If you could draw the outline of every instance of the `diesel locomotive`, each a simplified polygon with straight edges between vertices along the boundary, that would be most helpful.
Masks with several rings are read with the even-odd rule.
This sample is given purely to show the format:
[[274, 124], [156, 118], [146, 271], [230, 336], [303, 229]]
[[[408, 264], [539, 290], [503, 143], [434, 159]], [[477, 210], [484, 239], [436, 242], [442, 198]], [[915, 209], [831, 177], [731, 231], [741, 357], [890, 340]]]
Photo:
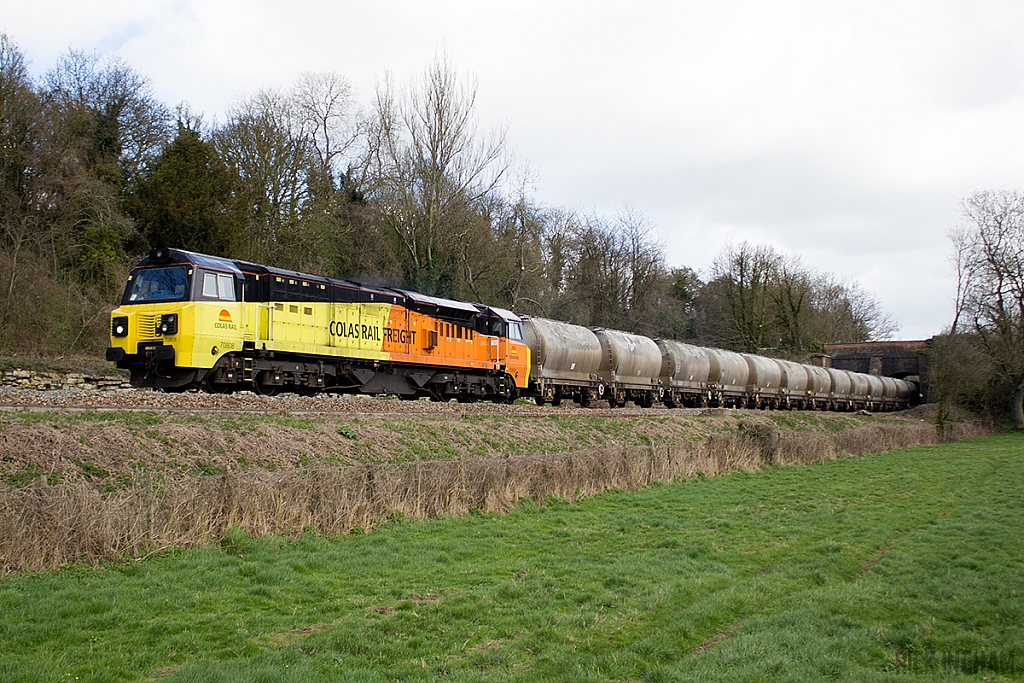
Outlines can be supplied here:
[[630, 401], [641, 407], [686, 405], [847, 410], [852, 409], [891, 410], [910, 406], [917, 394], [913, 382], [818, 367], [596, 328], [525, 316], [492, 306], [424, 295], [413, 291], [367, 285], [175, 249], [155, 249], [132, 269], [119, 307], [111, 313], [109, 360], [130, 371], [132, 385], [169, 391], [202, 390], [221, 393], [245, 390], [271, 395], [285, 390], [311, 396], [321, 391], [396, 395], [404, 399], [511, 402], [520, 397], [533, 398], [539, 406], [571, 400], [584, 407], [603, 399], [614, 409]]

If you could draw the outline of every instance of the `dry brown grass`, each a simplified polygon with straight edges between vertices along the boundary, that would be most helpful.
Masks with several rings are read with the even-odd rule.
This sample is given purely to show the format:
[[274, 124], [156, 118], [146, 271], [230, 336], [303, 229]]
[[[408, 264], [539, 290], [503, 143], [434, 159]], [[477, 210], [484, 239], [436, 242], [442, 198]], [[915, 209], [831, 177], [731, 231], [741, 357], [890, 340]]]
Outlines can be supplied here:
[[[769, 426], [759, 425], [733, 433], [713, 435], [702, 441], [634, 447], [621, 446], [567, 453], [336, 466], [319, 463], [303, 468], [273, 472], [256, 469], [231, 470], [212, 477], [170, 473], [137, 478], [129, 487], [105, 493], [80, 480], [47, 486], [44, 478], [29, 488], [0, 487], [0, 566], [4, 572], [58, 568], [72, 562], [98, 563], [175, 547], [195, 547], [217, 543], [235, 526], [252, 535], [275, 534], [298, 535], [309, 529], [324, 534], [346, 533], [355, 528], [368, 528], [396, 514], [416, 518], [466, 514], [469, 510], [506, 511], [522, 499], [555, 496], [573, 500], [612, 489], [635, 490], [653, 483], [739, 471], [754, 471], [768, 464], [812, 464], [847, 455], [858, 455], [939, 442], [936, 430], [930, 423], [905, 422], [864, 426], [833, 434], [810, 432], [781, 434]], [[957, 439], [980, 435], [984, 429], [961, 422]]]

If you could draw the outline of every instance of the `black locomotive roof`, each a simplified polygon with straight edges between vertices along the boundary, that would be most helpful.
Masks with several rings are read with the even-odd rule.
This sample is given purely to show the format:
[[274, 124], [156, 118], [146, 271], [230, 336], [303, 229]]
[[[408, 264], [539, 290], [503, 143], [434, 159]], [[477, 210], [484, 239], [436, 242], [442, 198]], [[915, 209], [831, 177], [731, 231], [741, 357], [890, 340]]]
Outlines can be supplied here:
[[[155, 249], [139, 263], [139, 267], [176, 263], [186, 263], [235, 273], [239, 275], [247, 274], [273, 278], [273, 286], [269, 289], [257, 288], [253, 293], [258, 296], [302, 300], [374, 301], [404, 304], [422, 312], [453, 321], [462, 323], [481, 315], [494, 315], [509, 321], [518, 321], [519, 317], [507, 310], [440, 297], [432, 296], [409, 290], [369, 286], [350, 280], [331, 278], [239, 260], [234, 260], [177, 249]], [[306, 288], [305, 284], [316, 286]]]
[[177, 249], [159, 248], [153, 250], [137, 264], [137, 267], [148, 267], [166, 265], [187, 264], [235, 273], [241, 276], [241, 271], [235, 263], [229, 259]]
[[521, 318], [517, 314], [502, 308], [480, 304], [475, 304], [475, 306], [484, 312], [488, 312], [491, 314], [503, 319], [508, 322], [521, 322]]
[[426, 295], [416, 292], [404, 290], [398, 290], [412, 301], [418, 304], [432, 306], [442, 309], [451, 309], [465, 312], [478, 313], [476, 307], [471, 304], [460, 301]]

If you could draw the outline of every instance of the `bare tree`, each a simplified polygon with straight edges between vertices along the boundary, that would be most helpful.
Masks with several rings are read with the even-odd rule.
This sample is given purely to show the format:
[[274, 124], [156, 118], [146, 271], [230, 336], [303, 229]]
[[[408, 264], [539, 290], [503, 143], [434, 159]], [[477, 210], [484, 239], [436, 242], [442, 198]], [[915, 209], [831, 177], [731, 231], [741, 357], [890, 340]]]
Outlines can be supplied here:
[[936, 425], [940, 434], [945, 441], [949, 438], [952, 427], [952, 411], [954, 406], [962, 405], [974, 408], [984, 408], [986, 389], [992, 377], [992, 365], [982, 346], [978, 344], [974, 335], [947, 331], [930, 340], [928, 348], [927, 393], [937, 405]]
[[649, 322], [647, 313], [649, 308], [655, 305], [659, 288], [666, 282], [667, 274], [662, 246], [655, 233], [653, 221], [635, 207], [627, 206], [617, 217], [617, 228], [622, 240], [627, 262], [624, 304], [627, 311], [633, 312], [634, 326], [637, 330]]
[[510, 164], [505, 154], [505, 131], [501, 128], [485, 136], [478, 135], [475, 116], [476, 81], [460, 81], [447, 60], [440, 55], [417, 83], [408, 88], [399, 99], [388, 80], [378, 89], [373, 114], [367, 128], [367, 150], [363, 170], [368, 196], [380, 204], [380, 220], [397, 241], [410, 285], [434, 292], [453, 293], [459, 258], [473, 231], [486, 228], [481, 219], [485, 199], [497, 189]]
[[563, 280], [562, 289], [554, 314], [559, 318], [585, 325], [612, 327], [622, 327], [622, 312], [625, 307], [624, 294], [628, 281], [626, 261], [620, 238], [613, 229], [597, 217], [583, 218], [578, 216], [559, 227], [567, 231], [562, 235]]
[[885, 313], [875, 298], [856, 282], [842, 279], [827, 273], [815, 276], [812, 288], [811, 301], [813, 316], [807, 325], [813, 337], [821, 343], [849, 343], [889, 339], [899, 328], [898, 323]]
[[119, 163], [126, 177], [133, 178], [170, 138], [172, 131], [172, 117], [167, 107], [154, 98], [151, 83], [119, 59], [109, 59], [102, 63], [97, 55], [71, 49], [44, 78], [43, 89], [47, 103], [65, 111], [64, 117], [74, 126], [86, 126], [91, 142], [92, 161], [97, 164], [107, 158]]
[[307, 196], [308, 187], [306, 182], [312, 152], [309, 137], [293, 101], [277, 90], [265, 89], [242, 101], [229, 113], [227, 123], [216, 132], [215, 140], [219, 153], [239, 180], [237, 195], [247, 214], [251, 238], [246, 250], [249, 258], [273, 261], [280, 257], [282, 231], [287, 231], [297, 221], [301, 204]]
[[635, 209], [627, 208], [612, 219], [597, 216], [583, 217], [573, 213], [556, 212], [549, 218], [544, 239], [547, 263], [545, 268], [552, 315], [580, 324], [610, 327], [648, 334], [658, 334], [664, 326], [664, 299], [672, 289], [672, 278], [665, 265], [663, 252], [648, 218]]
[[529, 194], [529, 172], [517, 179], [517, 186], [511, 195], [505, 197], [493, 192], [482, 204], [481, 219], [477, 229], [469, 231], [462, 245], [460, 259], [464, 282], [468, 290], [467, 295], [483, 302], [492, 302], [518, 311], [523, 303], [531, 313], [544, 306], [539, 301], [543, 278], [543, 234], [547, 218], [546, 212], [532, 201]]
[[27, 70], [23, 54], [6, 34], [0, 34], [0, 243], [8, 256], [5, 290], [0, 318], [0, 336], [12, 304], [15, 286], [19, 275], [19, 258], [35, 232], [36, 217], [31, 209], [32, 186], [38, 171], [38, 131], [41, 116], [40, 107]]
[[345, 171], [337, 166], [343, 156], [352, 149], [358, 137], [352, 87], [348, 80], [334, 72], [318, 73], [306, 72], [301, 74], [292, 91], [291, 98], [302, 121], [304, 132], [321, 169], [333, 175]]
[[808, 350], [820, 350], [824, 343], [857, 342], [887, 338], [899, 327], [882, 309], [874, 297], [855, 282], [844, 280], [827, 273], [818, 273], [803, 266], [798, 258], [781, 255], [769, 246], [755, 246], [745, 242], [737, 246], [726, 246], [714, 262], [710, 281], [700, 289], [697, 304], [697, 336], [706, 342], [751, 352], [767, 348], [778, 349], [800, 359]]
[[958, 266], [959, 289], [954, 332], [966, 330], [976, 334], [1001, 379], [1013, 388], [1011, 412], [1015, 429], [1024, 432], [1024, 194], [1014, 191], [987, 191], [974, 194], [961, 202], [961, 214], [966, 224], [954, 236], [955, 260]]
[[770, 289], [775, 311], [775, 322], [778, 328], [779, 345], [788, 348], [796, 354], [802, 353], [807, 342], [805, 335], [805, 326], [811, 304], [813, 283], [811, 277], [798, 258], [788, 257], [780, 257], [776, 266], [774, 286]]
[[766, 344], [771, 308], [770, 288], [775, 279], [780, 257], [771, 247], [751, 244], [745, 241], [737, 246], [727, 246], [716, 258], [712, 267], [712, 281], [718, 281], [728, 305], [730, 314], [728, 325], [736, 343], [745, 351], [756, 352]]

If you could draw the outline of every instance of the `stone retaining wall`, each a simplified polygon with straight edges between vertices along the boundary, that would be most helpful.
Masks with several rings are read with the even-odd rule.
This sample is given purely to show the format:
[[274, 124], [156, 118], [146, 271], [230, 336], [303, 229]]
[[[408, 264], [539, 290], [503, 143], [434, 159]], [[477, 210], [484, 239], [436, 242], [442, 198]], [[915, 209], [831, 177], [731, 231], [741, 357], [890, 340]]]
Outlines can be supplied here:
[[76, 389], [87, 390], [114, 391], [132, 391], [133, 389], [128, 380], [110, 376], [94, 377], [79, 373], [41, 372], [19, 369], [0, 370], [0, 387], [5, 387], [41, 390], [39, 391]]

